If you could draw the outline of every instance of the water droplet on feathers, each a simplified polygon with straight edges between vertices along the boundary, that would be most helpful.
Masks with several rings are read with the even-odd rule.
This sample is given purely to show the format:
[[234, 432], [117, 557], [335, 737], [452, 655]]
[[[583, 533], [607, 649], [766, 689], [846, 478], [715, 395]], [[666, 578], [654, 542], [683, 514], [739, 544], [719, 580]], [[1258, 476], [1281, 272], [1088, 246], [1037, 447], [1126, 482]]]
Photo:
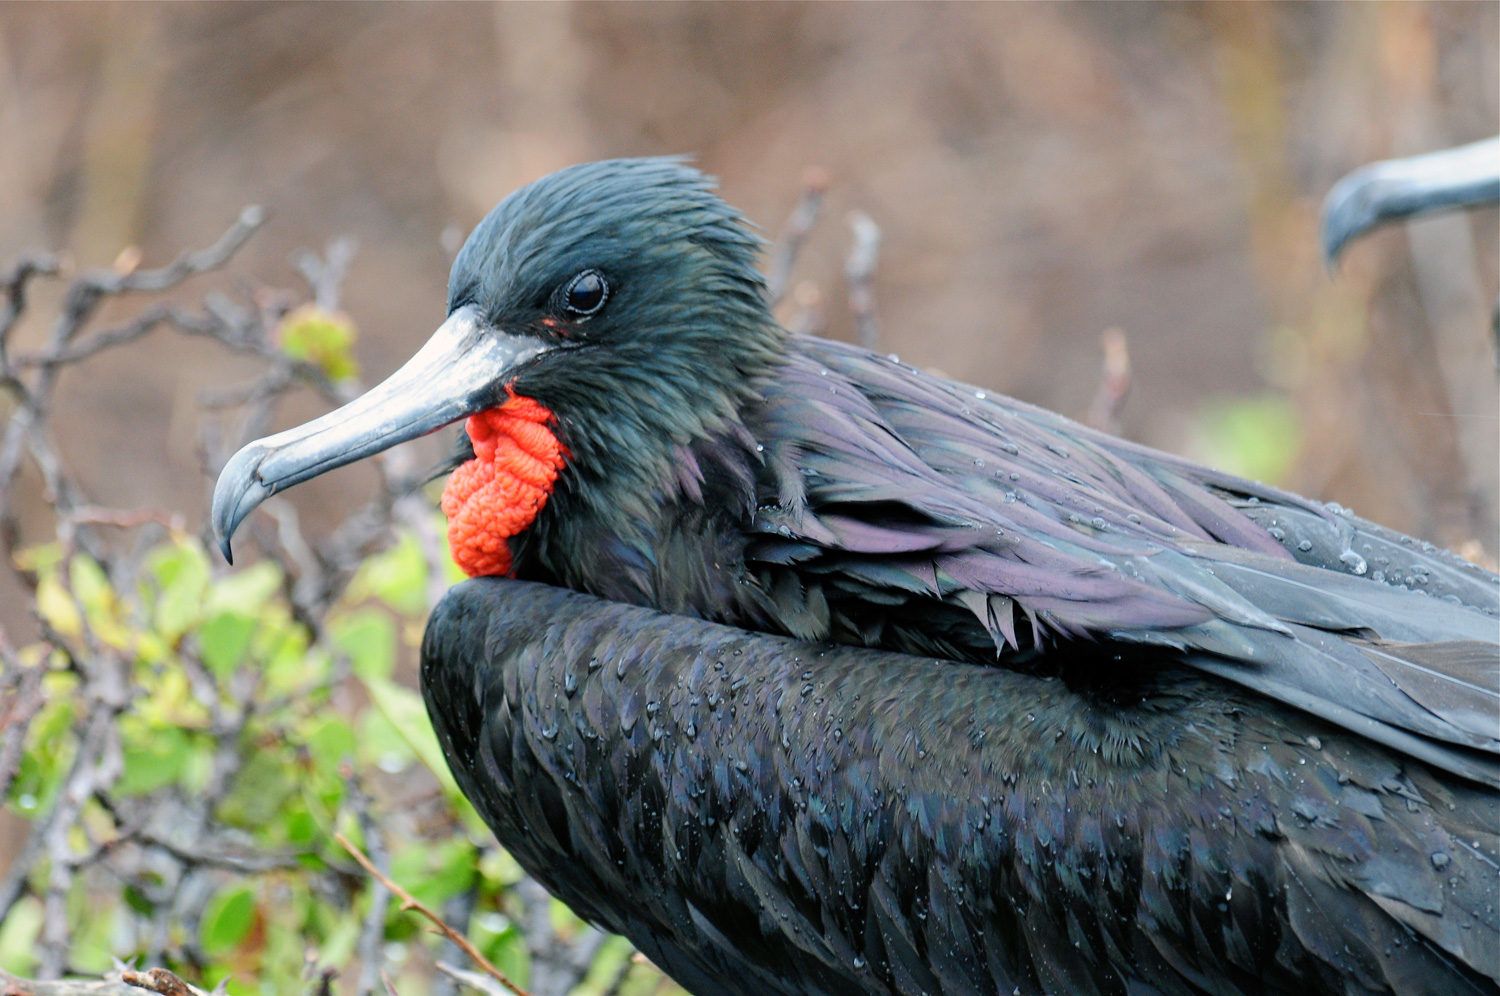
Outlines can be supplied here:
[[974, 396], [976, 399], [983, 400], [987, 398], [986, 392], [980, 390], [975, 392]]
[[1004, 452], [1010, 455], [1019, 455], [1019, 447], [1013, 443], [1007, 442], [1001, 442], [1000, 447]]
[[570, 697], [576, 692], [578, 685], [577, 677], [573, 672], [569, 671], [564, 674], [564, 691]]
[[1367, 570], [1367, 564], [1363, 557], [1351, 549], [1346, 549], [1339, 555], [1339, 560], [1356, 575], [1364, 575]]
[[1431, 863], [1436, 870], [1441, 870], [1447, 867], [1451, 860], [1450, 855], [1443, 851], [1434, 851], [1430, 856]]
[[1302, 539], [1297, 546], [1298, 550], [1302, 552], [1307, 552], [1311, 550], [1313, 546], [1312, 540], [1307, 539]]

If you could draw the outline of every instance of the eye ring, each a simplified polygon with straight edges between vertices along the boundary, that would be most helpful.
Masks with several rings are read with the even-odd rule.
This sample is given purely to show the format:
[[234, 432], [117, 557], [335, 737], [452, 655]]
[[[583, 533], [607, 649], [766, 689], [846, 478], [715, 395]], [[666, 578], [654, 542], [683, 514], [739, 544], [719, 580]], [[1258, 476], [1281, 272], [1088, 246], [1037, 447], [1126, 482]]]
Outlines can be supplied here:
[[603, 274], [594, 269], [587, 269], [574, 276], [563, 290], [562, 301], [566, 310], [575, 316], [586, 318], [598, 313], [608, 299], [610, 292], [609, 285]]

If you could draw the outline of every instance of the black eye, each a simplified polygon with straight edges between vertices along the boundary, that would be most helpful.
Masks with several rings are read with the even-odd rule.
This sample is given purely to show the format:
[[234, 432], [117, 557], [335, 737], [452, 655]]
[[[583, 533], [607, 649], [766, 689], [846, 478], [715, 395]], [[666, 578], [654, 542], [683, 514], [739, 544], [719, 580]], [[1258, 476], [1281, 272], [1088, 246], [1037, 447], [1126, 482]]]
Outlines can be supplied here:
[[602, 274], [594, 270], [585, 270], [574, 277], [567, 286], [564, 296], [565, 306], [574, 314], [587, 317], [599, 311], [607, 299], [609, 291], [608, 285]]

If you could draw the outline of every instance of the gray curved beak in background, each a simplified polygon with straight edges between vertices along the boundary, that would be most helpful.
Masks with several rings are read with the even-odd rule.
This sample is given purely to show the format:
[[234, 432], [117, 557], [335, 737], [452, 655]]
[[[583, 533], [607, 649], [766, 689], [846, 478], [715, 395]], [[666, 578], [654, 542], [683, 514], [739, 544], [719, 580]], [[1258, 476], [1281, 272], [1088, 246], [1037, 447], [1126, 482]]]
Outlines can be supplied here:
[[1331, 267], [1343, 249], [1355, 237], [1383, 222], [1444, 210], [1500, 202], [1500, 137], [1450, 149], [1409, 158], [1376, 162], [1352, 172], [1337, 183], [1324, 200], [1322, 216], [1322, 243], [1326, 260]]
[[225, 558], [232, 562], [230, 541], [238, 525], [265, 499], [287, 488], [502, 403], [508, 376], [524, 363], [554, 347], [534, 338], [512, 335], [488, 326], [476, 308], [466, 305], [453, 312], [419, 351], [390, 377], [349, 404], [301, 426], [252, 442], [237, 452], [225, 465], [215, 485], [211, 514], [216, 535]]

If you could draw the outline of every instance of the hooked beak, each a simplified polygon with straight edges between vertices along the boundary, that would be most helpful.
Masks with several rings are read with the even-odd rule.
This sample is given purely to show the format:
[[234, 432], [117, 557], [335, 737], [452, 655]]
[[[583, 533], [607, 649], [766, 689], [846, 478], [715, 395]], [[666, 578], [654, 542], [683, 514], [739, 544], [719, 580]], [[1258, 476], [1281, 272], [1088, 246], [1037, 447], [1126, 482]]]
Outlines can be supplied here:
[[216, 483], [211, 511], [214, 528], [225, 558], [232, 563], [230, 541], [238, 525], [261, 502], [280, 491], [502, 403], [509, 374], [530, 359], [552, 348], [546, 343], [490, 328], [473, 305], [457, 308], [408, 362], [377, 386], [350, 403], [311, 422], [245, 445], [227, 462]]
[[1332, 266], [1347, 243], [1365, 231], [1385, 221], [1432, 212], [1500, 201], [1500, 137], [1451, 149], [1405, 159], [1382, 161], [1360, 168], [1338, 182], [1323, 201], [1322, 240], [1326, 262]]

